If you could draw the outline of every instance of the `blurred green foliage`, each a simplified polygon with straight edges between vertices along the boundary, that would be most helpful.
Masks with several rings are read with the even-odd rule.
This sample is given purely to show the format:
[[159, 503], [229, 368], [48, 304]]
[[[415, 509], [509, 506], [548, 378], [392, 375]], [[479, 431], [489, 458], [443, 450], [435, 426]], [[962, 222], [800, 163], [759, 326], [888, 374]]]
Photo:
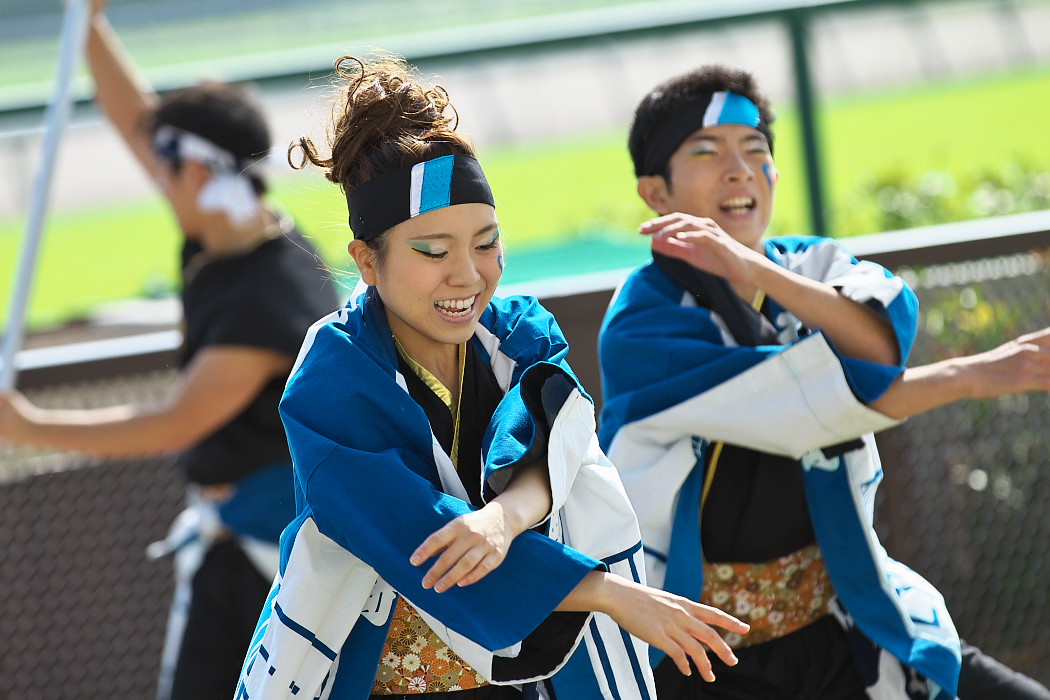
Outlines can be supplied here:
[[869, 173], [843, 209], [843, 217], [873, 217], [873, 221], [857, 221], [847, 228], [869, 228], [873, 224], [879, 232], [1050, 208], [1050, 172], [1045, 163], [1039, 166], [1033, 158], [996, 164], [980, 164], [961, 174], [937, 170], [918, 173], [898, 168], [879, 173]]

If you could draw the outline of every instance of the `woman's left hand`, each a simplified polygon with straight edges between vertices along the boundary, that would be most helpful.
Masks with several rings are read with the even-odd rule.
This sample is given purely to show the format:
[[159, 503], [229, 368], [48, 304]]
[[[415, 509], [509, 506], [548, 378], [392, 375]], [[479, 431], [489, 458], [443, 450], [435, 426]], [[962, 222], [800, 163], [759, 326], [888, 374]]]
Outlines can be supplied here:
[[437, 560], [423, 577], [422, 584], [424, 588], [431, 588], [440, 593], [454, 586], [466, 586], [477, 582], [501, 564], [504, 559], [515, 536], [522, 531], [509, 522], [511, 518], [498, 501], [492, 501], [479, 510], [458, 517], [429, 536], [410, 557], [410, 562], [416, 567], [437, 556]]

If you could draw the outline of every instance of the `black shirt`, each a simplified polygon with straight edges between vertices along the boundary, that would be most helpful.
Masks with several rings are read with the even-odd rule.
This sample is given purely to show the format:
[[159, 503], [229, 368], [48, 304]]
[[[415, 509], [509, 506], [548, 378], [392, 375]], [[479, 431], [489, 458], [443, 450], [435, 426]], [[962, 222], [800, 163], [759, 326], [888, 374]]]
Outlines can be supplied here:
[[[185, 367], [201, 350], [213, 346], [243, 346], [274, 350], [295, 359], [309, 326], [338, 306], [337, 292], [313, 246], [289, 222], [284, 233], [243, 254], [208, 259], [197, 241], [186, 240], [182, 254], [185, 337], [181, 364]], [[191, 481], [203, 484], [232, 483], [262, 467], [290, 460], [285, 434], [277, 409], [287, 377], [274, 377], [239, 415], [186, 451], [178, 459]]]

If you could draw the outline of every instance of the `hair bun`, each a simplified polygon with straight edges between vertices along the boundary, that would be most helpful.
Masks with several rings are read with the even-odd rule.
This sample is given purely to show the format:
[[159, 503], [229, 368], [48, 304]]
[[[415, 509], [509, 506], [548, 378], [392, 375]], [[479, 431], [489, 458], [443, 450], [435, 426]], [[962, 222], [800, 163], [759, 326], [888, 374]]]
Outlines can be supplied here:
[[[303, 168], [308, 162], [325, 169], [327, 179], [341, 185], [347, 194], [363, 183], [387, 172], [443, 155], [458, 154], [473, 155], [473, 148], [463, 136], [457, 133], [458, 115], [444, 87], [429, 83], [400, 56], [381, 54], [369, 59], [343, 55], [334, 64], [334, 79], [342, 84], [333, 106], [332, 120], [328, 136], [331, 155], [327, 158], [321, 157], [309, 137], [301, 137], [289, 147], [289, 163], [294, 167]], [[302, 151], [297, 163], [292, 160], [294, 151]]]

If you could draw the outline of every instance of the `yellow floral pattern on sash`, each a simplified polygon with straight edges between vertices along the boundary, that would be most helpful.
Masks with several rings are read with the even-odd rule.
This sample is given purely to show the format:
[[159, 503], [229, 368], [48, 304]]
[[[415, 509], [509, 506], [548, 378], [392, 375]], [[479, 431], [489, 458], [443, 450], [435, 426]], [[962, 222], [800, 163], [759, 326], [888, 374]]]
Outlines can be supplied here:
[[371, 692], [376, 695], [413, 694], [465, 690], [489, 684], [486, 680], [449, 648], [432, 630], [413, 607], [406, 602], [404, 598], [400, 598], [397, 606]]
[[704, 563], [704, 584], [700, 602], [721, 609], [751, 625], [749, 633], [744, 635], [718, 630], [731, 648], [742, 648], [777, 639], [811, 624], [829, 613], [835, 594], [818, 545], [813, 544], [778, 559], [760, 563]]

